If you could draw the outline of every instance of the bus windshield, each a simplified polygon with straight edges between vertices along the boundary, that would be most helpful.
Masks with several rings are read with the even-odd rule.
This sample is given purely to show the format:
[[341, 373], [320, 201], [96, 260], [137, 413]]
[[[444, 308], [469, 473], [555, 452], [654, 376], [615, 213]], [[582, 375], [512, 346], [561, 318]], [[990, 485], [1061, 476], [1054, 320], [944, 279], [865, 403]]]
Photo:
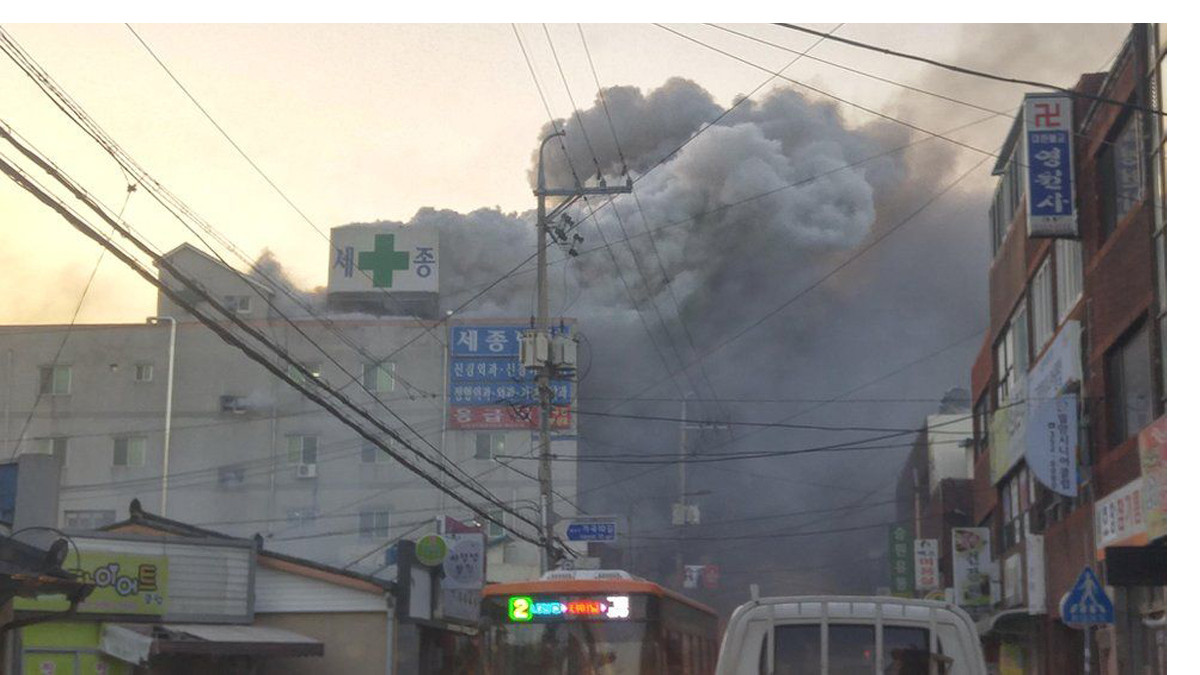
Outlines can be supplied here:
[[638, 621], [606, 622], [575, 621], [571, 622], [497, 625], [490, 628], [488, 662], [493, 665], [489, 675], [635, 675], [643, 672], [642, 663], [654, 664], [653, 642], [647, 640], [647, 623]]

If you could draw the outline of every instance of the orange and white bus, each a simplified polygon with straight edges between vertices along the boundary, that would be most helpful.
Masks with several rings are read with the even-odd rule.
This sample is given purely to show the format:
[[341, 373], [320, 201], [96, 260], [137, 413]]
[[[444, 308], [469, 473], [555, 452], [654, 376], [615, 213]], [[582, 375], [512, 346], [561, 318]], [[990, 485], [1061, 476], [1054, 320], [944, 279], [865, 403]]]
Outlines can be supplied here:
[[481, 611], [481, 626], [484, 675], [712, 675], [715, 670], [719, 643], [718, 618], [714, 610], [672, 591], [620, 571], [595, 571], [549, 572], [538, 581], [496, 584], [484, 588]]

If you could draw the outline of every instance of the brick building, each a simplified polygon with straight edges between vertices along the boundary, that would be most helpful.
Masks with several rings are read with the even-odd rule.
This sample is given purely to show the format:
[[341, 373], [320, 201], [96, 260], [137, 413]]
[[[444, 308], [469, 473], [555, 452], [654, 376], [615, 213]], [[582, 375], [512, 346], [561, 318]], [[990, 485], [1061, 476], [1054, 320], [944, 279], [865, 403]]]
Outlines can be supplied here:
[[[991, 529], [991, 558], [1001, 586], [991, 608], [978, 616], [990, 661], [1023, 673], [1082, 672], [1084, 632], [1064, 625], [1058, 605], [1084, 567], [1091, 567], [1105, 583], [1116, 605], [1116, 624], [1094, 632], [1093, 673], [1165, 673], [1166, 185], [1166, 117], [1153, 112], [1165, 109], [1166, 26], [1139, 24], [1134, 26], [1109, 72], [1082, 75], [1072, 95], [1073, 168], [1078, 237], [1030, 237], [1024, 117], [1017, 117], [995, 167], [998, 184], [991, 214], [994, 258], [989, 273], [990, 329], [971, 372], [976, 445], [972, 511], [977, 526]], [[1078, 433], [1070, 488], [1053, 490], [1033, 466], [1045, 449], [1029, 431], [1032, 421], [1025, 413], [1045, 397], [1059, 401], [1077, 396]], [[1031, 394], [1048, 370], [1063, 386]]]

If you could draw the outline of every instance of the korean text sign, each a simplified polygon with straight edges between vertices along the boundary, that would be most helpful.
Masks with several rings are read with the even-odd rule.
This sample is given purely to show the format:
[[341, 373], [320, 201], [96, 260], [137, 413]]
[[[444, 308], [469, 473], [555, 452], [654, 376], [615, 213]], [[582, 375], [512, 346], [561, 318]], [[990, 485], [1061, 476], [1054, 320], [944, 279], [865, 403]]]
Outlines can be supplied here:
[[992, 605], [991, 586], [993, 571], [990, 544], [990, 529], [985, 528], [952, 528], [954, 586], [956, 602], [963, 607], [987, 608]]
[[1026, 196], [1029, 237], [1078, 237], [1078, 231], [1074, 184], [1072, 100], [1068, 95], [1031, 95], [1026, 96], [1024, 104], [1024, 131], [1026, 170]]
[[[164, 615], [168, 606], [168, 559], [163, 556], [149, 556], [84, 550], [79, 554], [82, 579], [97, 586], [79, 606], [78, 614]], [[15, 608], [44, 611], [56, 611], [68, 609], [69, 603], [61, 594], [33, 599], [17, 598], [14, 602]], [[69, 559], [74, 564], [75, 558], [73, 553]]]
[[913, 547], [913, 540], [907, 527], [900, 525], [892, 525], [889, 530], [889, 563], [892, 595], [900, 597], [913, 597], [914, 575], [913, 566], [914, 562]]
[[[533, 373], [524, 369], [519, 361], [521, 336], [528, 329], [527, 325], [464, 324], [451, 326], [450, 334], [449, 386], [447, 392], [450, 429], [470, 430], [536, 429], [539, 425], [538, 390]], [[572, 429], [571, 407], [574, 401], [574, 383], [568, 379], [551, 380], [552, 403], [551, 428], [560, 431]], [[570, 326], [564, 326], [558, 330], [570, 331]]]

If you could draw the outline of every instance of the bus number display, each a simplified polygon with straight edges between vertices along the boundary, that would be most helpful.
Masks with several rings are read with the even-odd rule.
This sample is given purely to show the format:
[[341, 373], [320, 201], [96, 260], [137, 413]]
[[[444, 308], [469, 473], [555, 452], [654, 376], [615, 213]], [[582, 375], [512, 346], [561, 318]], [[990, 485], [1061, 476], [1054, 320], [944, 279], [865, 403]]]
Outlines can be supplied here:
[[534, 621], [585, 619], [600, 619], [617, 620], [630, 618], [631, 613], [629, 596], [608, 596], [600, 598], [575, 597], [569, 598], [535, 598], [531, 596], [509, 596], [508, 601], [508, 617], [510, 621], [520, 623]]

